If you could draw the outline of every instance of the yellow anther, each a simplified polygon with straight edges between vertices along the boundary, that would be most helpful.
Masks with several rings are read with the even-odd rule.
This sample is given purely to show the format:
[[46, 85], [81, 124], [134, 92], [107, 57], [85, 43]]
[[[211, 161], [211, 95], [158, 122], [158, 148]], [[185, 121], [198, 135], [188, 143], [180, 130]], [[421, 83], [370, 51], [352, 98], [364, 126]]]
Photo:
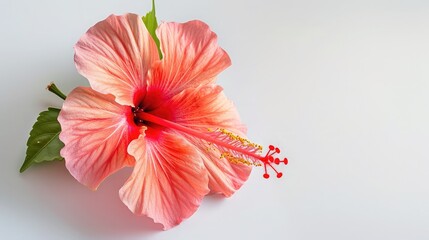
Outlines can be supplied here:
[[226, 136], [230, 139], [235, 141], [239, 141], [242, 145], [247, 146], [249, 146], [258, 149], [258, 151], [262, 151], [262, 146], [254, 143], [238, 135], [228, 131], [225, 129], [221, 128], [217, 130], [222, 134]]
[[243, 158], [237, 157], [233, 155], [229, 152], [225, 152], [221, 154], [220, 158], [225, 158], [230, 162], [236, 164], [243, 164], [249, 166], [253, 165], [254, 166], [261, 166], [261, 164], [259, 163], [255, 163], [250, 161]]

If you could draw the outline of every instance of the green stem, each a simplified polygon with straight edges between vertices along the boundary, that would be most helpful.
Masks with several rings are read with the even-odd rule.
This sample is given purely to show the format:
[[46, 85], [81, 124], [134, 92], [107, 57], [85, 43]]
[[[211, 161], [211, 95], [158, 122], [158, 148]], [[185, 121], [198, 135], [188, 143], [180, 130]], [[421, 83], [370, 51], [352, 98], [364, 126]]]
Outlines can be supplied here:
[[47, 87], [48, 90], [64, 100], [65, 100], [67, 96], [63, 93], [58, 88], [54, 83], [50, 83]]

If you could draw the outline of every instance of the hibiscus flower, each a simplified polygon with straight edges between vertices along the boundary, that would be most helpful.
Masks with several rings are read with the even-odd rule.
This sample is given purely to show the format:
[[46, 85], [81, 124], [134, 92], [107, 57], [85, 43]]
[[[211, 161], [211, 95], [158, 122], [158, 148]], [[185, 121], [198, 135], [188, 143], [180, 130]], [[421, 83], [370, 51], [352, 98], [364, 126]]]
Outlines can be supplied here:
[[79, 182], [95, 190], [104, 179], [121, 168], [129, 166], [134, 167], [131, 176], [120, 190], [120, 198], [134, 214], [148, 216], [168, 229], [178, 224], [196, 211], [204, 196], [210, 192], [231, 196], [247, 179], [251, 170], [251, 165], [263, 163], [266, 168], [269, 161], [278, 163], [278, 159], [273, 159], [272, 154], [279, 151], [271, 146], [271, 152], [263, 157], [259, 155], [261, 147], [244, 139], [245, 130], [232, 103], [225, 97], [220, 86], [215, 84], [215, 77], [231, 64], [228, 54], [217, 45], [217, 37], [206, 24], [200, 21], [192, 21], [185, 23], [162, 23], [155, 32], [160, 40], [160, 47], [164, 57], [160, 59], [157, 46], [138, 15], [131, 14], [120, 16], [111, 16], [93, 26], [75, 45], [75, 63], [79, 73], [88, 79], [91, 87], [78, 87], [69, 94], [58, 117], [62, 130], [60, 137], [65, 146], [61, 151], [69, 171]]

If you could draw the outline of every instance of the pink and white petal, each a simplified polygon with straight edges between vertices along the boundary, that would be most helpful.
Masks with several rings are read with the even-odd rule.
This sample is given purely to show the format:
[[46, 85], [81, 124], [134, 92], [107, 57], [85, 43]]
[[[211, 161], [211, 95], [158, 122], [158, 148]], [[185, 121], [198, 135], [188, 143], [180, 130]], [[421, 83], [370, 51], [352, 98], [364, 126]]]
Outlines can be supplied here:
[[[166, 102], [158, 109], [171, 109], [172, 113], [172, 121], [189, 128], [197, 130], [201, 132], [206, 132], [210, 129], [214, 130], [222, 128], [239, 135], [243, 137], [246, 130], [245, 126], [240, 121], [239, 116], [232, 102], [226, 98], [222, 91], [221, 86], [211, 84], [197, 87], [198, 88], [187, 89], [176, 95], [170, 100]], [[209, 173], [209, 187], [213, 193], [221, 193], [227, 196], [231, 196], [235, 191], [239, 189], [248, 178], [252, 168], [243, 164], [238, 164], [230, 163], [226, 158], [220, 158], [222, 153], [217, 149], [208, 146], [206, 142], [188, 135], [184, 135], [185, 138], [199, 149], [199, 152]], [[161, 115], [155, 111], [153, 114]]]
[[226, 197], [232, 196], [244, 183], [248, 178], [251, 172], [252, 168], [249, 166], [242, 164], [238, 164], [229, 162], [226, 158], [219, 157], [222, 153], [217, 149], [213, 149], [207, 150], [207, 147], [204, 148], [203, 145], [199, 144], [198, 147], [206, 168], [208, 170], [209, 178], [209, 186], [211, 193], [222, 194]]
[[194, 20], [186, 23], [162, 23], [157, 30], [157, 35], [160, 39], [162, 51], [164, 55], [162, 60], [155, 63], [153, 69], [151, 69], [148, 84], [149, 88], [157, 90], [162, 89], [167, 92], [172, 96], [186, 88], [208, 83], [213, 82], [217, 75], [231, 64], [230, 58], [224, 50], [218, 46], [216, 33], [212, 32], [208, 25], [198, 20]]
[[133, 213], [140, 215], [145, 215], [153, 219], [155, 222], [163, 224], [165, 230], [173, 227], [177, 225], [183, 220], [189, 217], [196, 211], [205, 195], [209, 192], [208, 186], [208, 178], [207, 173], [201, 160], [197, 153], [191, 145], [178, 135], [166, 132], [163, 132], [157, 140], [149, 140], [142, 135], [137, 139], [131, 142], [127, 151], [136, 158], [136, 163], [132, 175], [120, 190], [120, 196], [122, 200]]
[[127, 147], [130, 141], [138, 136], [143, 130], [133, 126], [131, 108], [117, 104], [114, 100], [114, 96], [101, 94], [89, 88], [83, 87], [78, 87], [70, 93], [64, 103], [58, 118], [62, 129], [59, 138], [65, 145], [60, 154], [65, 158], [66, 166], [70, 173], [80, 182], [90, 188], [95, 190], [106, 177], [123, 167], [128, 166], [133, 166], [135, 162], [133, 157], [127, 153]]
[[118, 16], [112, 15], [90, 28], [80, 39], [75, 46], [75, 63], [78, 71], [89, 80], [92, 88], [97, 91], [104, 94], [113, 94], [119, 104], [133, 106], [134, 94], [139, 91], [144, 91], [147, 72], [154, 61], [159, 60], [159, 57], [156, 45], [139, 16], [134, 14], [127, 14], [122, 16]]

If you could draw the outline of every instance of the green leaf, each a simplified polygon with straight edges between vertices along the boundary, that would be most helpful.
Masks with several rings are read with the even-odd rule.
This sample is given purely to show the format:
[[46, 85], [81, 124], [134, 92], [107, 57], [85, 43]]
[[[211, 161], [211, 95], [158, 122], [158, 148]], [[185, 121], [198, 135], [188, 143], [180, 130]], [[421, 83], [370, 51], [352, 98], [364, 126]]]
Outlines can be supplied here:
[[24, 171], [34, 163], [39, 163], [47, 161], [59, 160], [63, 160], [60, 154], [60, 150], [65, 146], [60, 140], [59, 135], [61, 131], [61, 127], [57, 119], [60, 111], [60, 109], [54, 108], [48, 108], [48, 111], [41, 112], [39, 116], [30, 133], [30, 136], [27, 142], [27, 148], [25, 161], [20, 169], [20, 173]]
[[145, 15], [147, 16], [143, 16], [142, 19], [148, 31], [152, 37], [155, 42], [157, 46], [160, 59], [164, 58], [163, 57], [160, 47], [160, 43], [159, 39], [156, 35], [156, 30], [158, 26], [157, 19], [156, 20], [155, 4], [154, 0], [152, 0], [152, 10]]

